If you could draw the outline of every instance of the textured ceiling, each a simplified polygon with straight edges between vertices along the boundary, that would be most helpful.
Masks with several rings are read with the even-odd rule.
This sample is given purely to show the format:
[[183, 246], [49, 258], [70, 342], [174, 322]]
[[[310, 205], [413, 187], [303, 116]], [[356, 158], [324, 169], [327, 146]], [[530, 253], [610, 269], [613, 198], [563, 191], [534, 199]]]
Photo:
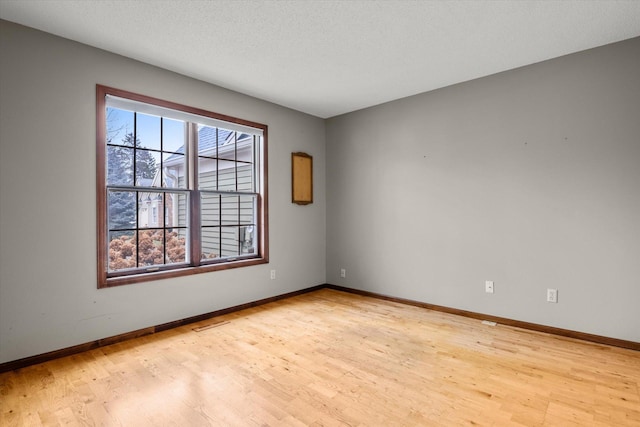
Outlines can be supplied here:
[[78, 1], [0, 0], [0, 18], [15, 22], [113, 52], [317, 116], [325, 118], [525, 65], [640, 35], [640, 1], [294, 1], [128, 1], [124, 0]]

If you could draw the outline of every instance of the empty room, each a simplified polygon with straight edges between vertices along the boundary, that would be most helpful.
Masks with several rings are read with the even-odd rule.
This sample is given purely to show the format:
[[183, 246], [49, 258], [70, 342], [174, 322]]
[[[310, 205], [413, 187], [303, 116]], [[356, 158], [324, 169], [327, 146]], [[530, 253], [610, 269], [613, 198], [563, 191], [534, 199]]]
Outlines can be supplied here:
[[126, 1], [0, 0], [0, 426], [640, 426], [640, 1]]

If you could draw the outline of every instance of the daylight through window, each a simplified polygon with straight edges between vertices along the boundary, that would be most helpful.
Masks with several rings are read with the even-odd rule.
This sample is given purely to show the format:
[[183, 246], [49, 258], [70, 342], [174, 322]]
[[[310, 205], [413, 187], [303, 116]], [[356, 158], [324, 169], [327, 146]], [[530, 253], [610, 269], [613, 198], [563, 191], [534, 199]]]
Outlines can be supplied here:
[[103, 287], [267, 262], [266, 197], [266, 126], [103, 86], [97, 86], [98, 227], [99, 287]]

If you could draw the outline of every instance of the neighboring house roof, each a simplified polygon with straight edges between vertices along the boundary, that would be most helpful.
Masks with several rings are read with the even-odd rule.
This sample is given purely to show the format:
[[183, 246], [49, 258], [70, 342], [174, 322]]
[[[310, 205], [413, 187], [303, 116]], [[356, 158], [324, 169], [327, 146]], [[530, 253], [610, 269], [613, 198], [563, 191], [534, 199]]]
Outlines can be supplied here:
[[[208, 127], [201, 127], [198, 132], [198, 144], [199, 152], [206, 151], [215, 147], [216, 145], [216, 128]], [[232, 140], [232, 131], [227, 130], [218, 128], [218, 141], [220, 141], [219, 146], [225, 145]]]
[[[198, 131], [198, 152], [201, 154], [213, 151], [216, 146], [216, 141], [218, 141], [218, 147], [222, 147], [232, 142], [233, 140], [233, 131], [220, 128], [215, 128], [207, 126], [202, 126]], [[165, 164], [170, 164], [172, 160], [178, 159], [183, 160], [182, 156], [177, 155], [180, 154], [184, 154], [185, 150], [185, 146], [184, 145], [174, 152], [177, 153], [164, 160]], [[244, 133], [238, 133], [237, 138], [238, 142], [245, 140], [251, 136]], [[218, 131], [216, 140], [216, 130]]]

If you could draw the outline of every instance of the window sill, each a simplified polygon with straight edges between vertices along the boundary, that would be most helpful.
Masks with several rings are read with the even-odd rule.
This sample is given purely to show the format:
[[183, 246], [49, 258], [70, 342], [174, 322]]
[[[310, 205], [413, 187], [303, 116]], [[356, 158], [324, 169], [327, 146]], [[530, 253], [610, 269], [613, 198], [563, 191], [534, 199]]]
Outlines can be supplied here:
[[187, 267], [171, 270], [158, 271], [111, 277], [98, 277], [98, 288], [107, 288], [130, 284], [152, 281], [191, 275], [251, 266], [256, 265], [265, 264], [269, 262], [267, 257], [255, 257], [257, 258], [240, 259], [236, 261], [230, 261], [208, 264], [195, 267]]

